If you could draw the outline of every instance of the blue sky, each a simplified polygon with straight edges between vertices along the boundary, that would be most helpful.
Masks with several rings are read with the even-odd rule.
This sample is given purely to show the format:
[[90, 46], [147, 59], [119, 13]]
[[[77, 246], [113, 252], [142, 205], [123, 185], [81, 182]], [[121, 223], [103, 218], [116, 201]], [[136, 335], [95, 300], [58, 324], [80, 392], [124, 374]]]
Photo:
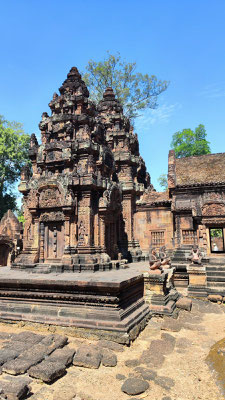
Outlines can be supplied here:
[[140, 150], [152, 178], [152, 182], [158, 190], [157, 178], [162, 173], [167, 173], [167, 160], [172, 134], [184, 128], [194, 128], [201, 123], [205, 125], [212, 152], [225, 152], [225, 142], [224, 138], [225, 120], [225, 0], [113, 0], [109, 1], [45, 0], [9, 0], [1, 2], [1, 20], [0, 31], [1, 51], [0, 74], [0, 113], [7, 119], [22, 122], [27, 133], [38, 132], [38, 125], [43, 111], [48, 111], [48, 104], [53, 94], [60, 86], [71, 66], [77, 66], [80, 71], [84, 70], [89, 59], [102, 60], [108, 50], [112, 53], [119, 51], [127, 61], [136, 61], [138, 71], [155, 75], [160, 79], [170, 81], [170, 86], [158, 99], [158, 110], [147, 110], [136, 120], [135, 129], [139, 136]]

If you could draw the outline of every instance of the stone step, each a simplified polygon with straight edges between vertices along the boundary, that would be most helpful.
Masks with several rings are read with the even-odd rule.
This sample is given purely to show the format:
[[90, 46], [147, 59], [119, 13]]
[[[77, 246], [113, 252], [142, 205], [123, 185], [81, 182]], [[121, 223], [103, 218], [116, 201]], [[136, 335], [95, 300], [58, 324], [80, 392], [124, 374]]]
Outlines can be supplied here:
[[208, 295], [212, 294], [225, 296], [225, 287], [218, 286], [216, 287], [207, 287], [207, 293]]
[[214, 258], [210, 257], [209, 260], [209, 265], [224, 265], [225, 267], [225, 257], [221, 258]]
[[220, 287], [224, 289], [225, 291], [225, 281], [224, 283], [222, 282], [214, 282], [210, 281], [209, 283], [207, 280], [207, 287], [215, 288], [216, 287]]
[[207, 282], [225, 282], [225, 276], [207, 276]]
[[207, 275], [209, 275], [217, 273], [221, 274], [225, 274], [225, 268], [218, 267], [210, 268], [206, 267], [206, 271]]

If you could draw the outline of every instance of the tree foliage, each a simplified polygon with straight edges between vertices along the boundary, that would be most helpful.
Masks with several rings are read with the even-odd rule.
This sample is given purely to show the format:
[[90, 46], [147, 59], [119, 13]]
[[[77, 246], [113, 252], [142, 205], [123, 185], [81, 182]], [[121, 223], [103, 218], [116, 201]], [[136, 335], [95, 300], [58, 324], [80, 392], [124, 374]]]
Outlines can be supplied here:
[[161, 174], [158, 179], [157, 178], [159, 184], [164, 190], [165, 192], [168, 188], [168, 186], [167, 175], [165, 174]]
[[184, 129], [173, 134], [172, 139], [171, 146], [174, 150], [177, 158], [208, 154], [211, 152], [210, 148], [209, 143], [206, 138], [207, 134], [204, 125], [200, 124], [194, 131], [190, 129]]
[[24, 133], [21, 123], [5, 121], [3, 116], [0, 116], [0, 219], [5, 212], [9, 209], [15, 210], [16, 206], [16, 197], [13, 193], [13, 186], [19, 177], [21, 169], [28, 161], [28, 150], [29, 146], [30, 136]]
[[136, 71], [136, 62], [129, 63], [122, 59], [119, 53], [113, 55], [108, 52], [104, 61], [97, 61], [89, 60], [88, 64], [86, 67], [86, 73], [82, 76], [90, 92], [90, 96], [91, 100], [97, 103], [102, 97], [104, 92], [107, 87], [112, 87], [117, 97], [124, 108], [124, 112], [126, 116], [132, 119], [138, 116], [139, 111], [148, 108], [157, 108], [157, 96], [169, 87], [167, 81], [156, 80], [158, 78], [154, 75], [143, 74]]

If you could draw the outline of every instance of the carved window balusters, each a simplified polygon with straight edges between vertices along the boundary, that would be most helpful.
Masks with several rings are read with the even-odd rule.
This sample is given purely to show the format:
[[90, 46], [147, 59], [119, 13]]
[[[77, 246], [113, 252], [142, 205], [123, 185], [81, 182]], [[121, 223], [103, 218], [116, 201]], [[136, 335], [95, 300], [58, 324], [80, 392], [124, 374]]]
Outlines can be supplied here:
[[197, 232], [193, 230], [182, 230], [182, 234], [183, 244], [188, 244], [186, 245], [193, 244], [197, 243]]
[[152, 231], [151, 234], [151, 242], [152, 246], [156, 246], [156, 247], [160, 246], [165, 245], [165, 238], [164, 231]]

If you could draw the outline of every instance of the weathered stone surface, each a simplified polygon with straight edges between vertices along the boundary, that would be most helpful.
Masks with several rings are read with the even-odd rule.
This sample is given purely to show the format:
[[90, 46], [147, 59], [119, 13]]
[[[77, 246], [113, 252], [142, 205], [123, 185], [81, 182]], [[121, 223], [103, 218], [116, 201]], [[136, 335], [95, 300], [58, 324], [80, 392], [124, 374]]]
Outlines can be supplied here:
[[121, 388], [121, 390], [129, 395], [135, 395], [140, 394], [148, 390], [149, 386], [148, 382], [138, 378], [128, 378], [123, 384]]
[[175, 332], [179, 332], [180, 331], [182, 326], [181, 325], [178, 321], [172, 318], [165, 318], [165, 319], [162, 325], [161, 324], [161, 329], [164, 330]]
[[5, 372], [12, 375], [17, 375], [24, 374], [29, 368], [35, 364], [36, 364], [36, 362], [32, 360], [29, 360], [17, 358], [16, 359], [9, 361], [4, 364], [2, 368], [3, 372]]
[[4, 395], [6, 395], [7, 400], [22, 400], [26, 398], [29, 394], [31, 389], [29, 383], [31, 381], [26, 378], [15, 378], [12, 380], [5, 379], [0, 381], [0, 390], [3, 390]]
[[25, 332], [21, 332], [15, 335], [15, 340], [19, 342], [19, 341], [29, 343], [29, 345], [33, 345], [38, 343], [42, 341], [43, 340], [45, 336], [43, 335], [37, 334], [31, 331], [23, 331]]
[[73, 365], [82, 367], [98, 369], [100, 365], [102, 357], [101, 352], [93, 347], [89, 346], [82, 346], [78, 348], [76, 353], [73, 359]]
[[59, 378], [65, 374], [66, 369], [65, 365], [59, 362], [50, 362], [46, 360], [44, 360], [39, 364], [30, 368], [28, 371], [29, 376], [33, 377], [34, 378], [42, 380], [43, 382], [50, 383]]
[[154, 381], [155, 383], [156, 384], [167, 390], [168, 390], [172, 387], [173, 387], [175, 383], [174, 380], [168, 377], [161, 376], [157, 376]]
[[97, 343], [98, 346], [112, 350], [116, 352], [123, 352], [124, 350], [124, 346], [121, 344], [114, 342], [106, 340], [102, 340], [104, 339], [100, 340]]
[[50, 355], [47, 359], [47, 361], [54, 362], [59, 362], [67, 366], [71, 365], [72, 363], [75, 352], [75, 350], [67, 347], [64, 348], [55, 350], [54, 352], [50, 354]]
[[165, 359], [164, 355], [160, 353], [158, 353], [158, 354], [149, 350], [145, 350], [142, 354], [140, 358], [140, 362], [144, 364], [145, 364], [151, 368], [157, 368], [161, 367]]
[[122, 374], [117, 374], [116, 377], [116, 379], [121, 380], [125, 380], [126, 378], [126, 376]]
[[140, 361], [137, 359], [130, 359], [132, 360], [127, 360], [125, 361], [125, 365], [128, 367], [135, 367], [139, 365], [140, 365]]
[[76, 388], [74, 386], [66, 385], [66, 387], [64, 388], [60, 388], [56, 390], [55, 391], [53, 395], [53, 400], [71, 400], [75, 399], [77, 400], [76, 392]]
[[154, 371], [149, 369], [142, 369], [144, 370], [140, 371], [140, 376], [141, 374], [142, 379], [149, 381], [154, 380], [157, 375], [158, 374]]
[[2, 365], [6, 362], [12, 360], [17, 357], [19, 353], [17, 353], [19, 352], [15, 350], [1, 349], [0, 350], [0, 365]]
[[160, 355], [164, 355], [169, 354], [173, 351], [175, 344], [175, 338], [174, 341], [164, 340], [153, 340], [150, 345], [150, 353]]
[[114, 351], [105, 348], [101, 350], [102, 358], [102, 360], [101, 361], [103, 366], [108, 367], [115, 367], [117, 364], [117, 357], [115, 353], [112, 352]]
[[52, 334], [47, 336], [41, 341], [41, 344], [49, 347], [49, 349], [53, 351], [59, 348], [60, 348], [64, 347], [67, 343], [68, 342], [68, 338], [65, 336], [60, 335], [56, 334]]
[[176, 303], [176, 307], [187, 311], [191, 311], [192, 305], [192, 300], [190, 298], [186, 297], [181, 297]]
[[[53, 389], [45, 386], [46, 387], [43, 387], [37, 392], [30, 397], [29, 396], [29, 400], [42, 400], [47, 399], [50, 395], [51, 397]], [[66, 400], [65, 397], [64, 400]]]

